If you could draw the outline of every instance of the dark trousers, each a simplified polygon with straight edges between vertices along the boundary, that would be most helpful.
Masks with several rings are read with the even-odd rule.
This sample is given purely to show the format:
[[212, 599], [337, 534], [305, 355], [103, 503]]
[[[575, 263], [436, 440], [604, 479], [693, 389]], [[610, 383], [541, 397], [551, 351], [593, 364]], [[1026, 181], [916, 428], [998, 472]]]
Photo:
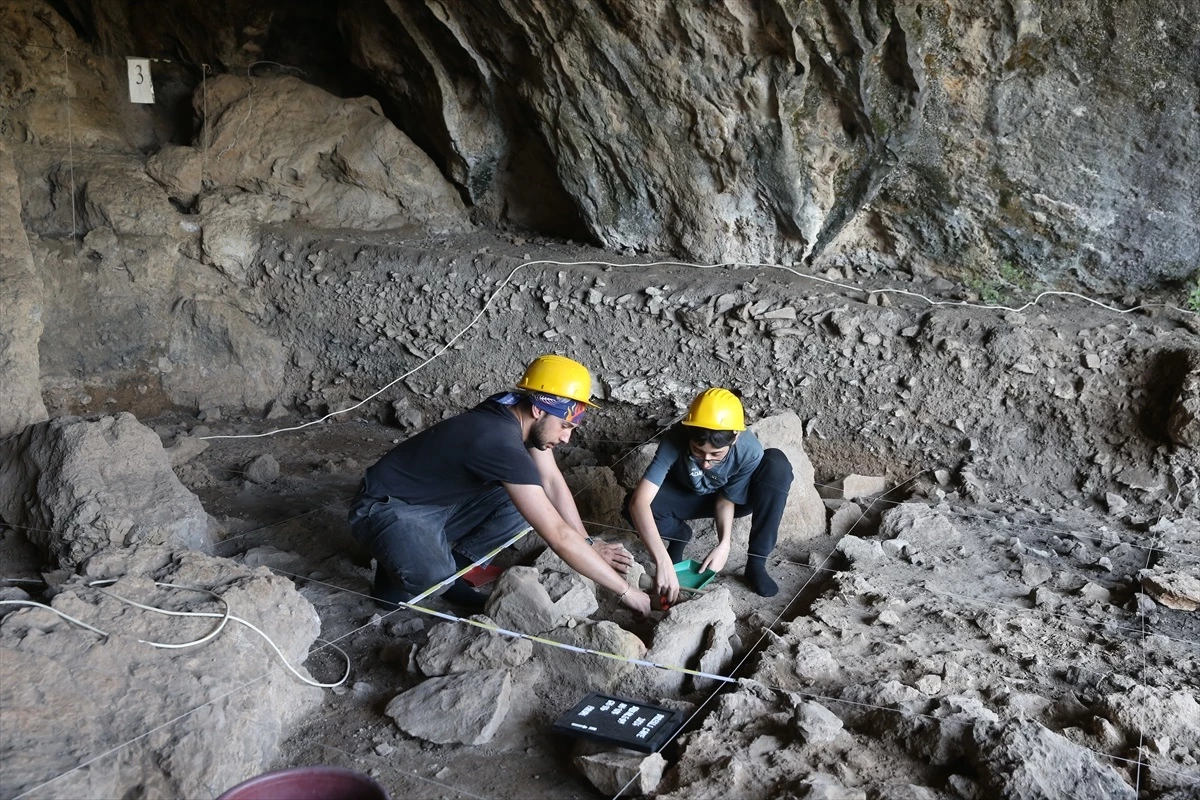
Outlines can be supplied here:
[[[735, 517], [752, 516], [749, 538], [748, 563], [757, 561], [761, 567], [776, 545], [779, 526], [793, 479], [792, 466], [782, 451], [772, 448], [764, 451], [763, 459], [752, 475], [746, 504], [735, 505]], [[673, 561], [682, 561], [685, 546], [694, 535], [688, 520], [713, 518], [717, 494], [700, 495], [667, 476], [651, 504], [655, 523]]]
[[471, 563], [482, 558], [528, 525], [501, 485], [459, 503], [447, 506], [414, 505], [395, 498], [373, 498], [360, 493], [351, 505], [349, 516], [351, 533], [377, 560], [374, 588], [374, 597], [389, 602], [407, 601], [458, 571], [455, 552]]

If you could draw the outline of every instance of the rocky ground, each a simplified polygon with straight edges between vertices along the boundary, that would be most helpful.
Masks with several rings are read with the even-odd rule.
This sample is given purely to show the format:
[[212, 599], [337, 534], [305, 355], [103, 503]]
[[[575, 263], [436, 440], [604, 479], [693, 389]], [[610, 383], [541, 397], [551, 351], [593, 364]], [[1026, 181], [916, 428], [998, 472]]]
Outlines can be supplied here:
[[[1167, 437], [1188, 434], [1188, 354], [1197, 340], [1192, 318], [1162, 309], [1120, 315], [1071, 299], [1020, 312], [929, 306], [904, 296], [866, 297], [775, 270], [529, 265], [502, 281], [528, 255], [575, 262], [598, 255], [499, 236], [444, 242], [444, 252], [429, 243], [286, 239], [282, 230], [259, 280], [267, 324], [293, 352], [285, 391], [259, 419], [212, 407], [143, 419], [160, 435], [180, 479], [210, 514], [211, 553], [288, 576], [321, 616], [322, 638], [338, 640], [352, 658], [353, 674], [283, 742], [274, 766], [332, 763], [371, 772], [397, 797], [585, 797], [640, 789], [670, 797], [1190, 797], [1200, 790], [1200, 710], [1197, 706], [1195, 455]], [[675, 673], [655, 680], [607, 660], [508, 640], [410, 611], [381, 614], [367, 597], [370, 565], [346, 535], [345, 507], [363, 470], [404, 435], [501, 388], [529, 354], [565, 351], [594, 366], [605, 402], [561, 456], [594, 533], [620, 538], [642, 555], [611, 506], [638, 472], [628, 464], [701, 385], [724, 382], [745, 390], [752, 419], [796, 411], [831, 525], [828, 534], [786, 535], [771, 564], [782, 593], [764, 601], [741, 584], [736, 556], [714, 593], [646, 621], [586, 597], [526, 542], [498, 560], [511, 568], [510, 597], [545, 586], [560, 615], [488, 608], [505, 627], [633, 656], [735, 675], [742, 683], [721, 690]], [[592, 688], [626, 693], [688, 711], [689, 727], [659, 760], [582, 751], [549, 730], [554, 719]], [[489, 713], [449, 729], [405, 714], [397, 699], [436, 681], [445, 695], [463, 691]], [[452, 342], [442, 356], [369, 403], [316, 426], [259, 438], [233, 438], [295, 425], [358, 401]], [[886, 492], [845, 500], [852, 473], [880, 476]], [[306, 664], [316, 678], [336, 680], [340, 661], [324, 650]], [[689, 642], [668, 654], [667, 640], [686, 630]], [[914, 276], [912, 288], [942, 289]]]

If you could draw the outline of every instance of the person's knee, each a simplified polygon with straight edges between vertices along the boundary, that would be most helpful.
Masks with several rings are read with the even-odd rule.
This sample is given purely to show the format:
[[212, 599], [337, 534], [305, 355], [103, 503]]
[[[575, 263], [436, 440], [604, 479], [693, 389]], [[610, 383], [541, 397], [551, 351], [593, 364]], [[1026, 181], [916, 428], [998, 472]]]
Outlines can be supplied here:
[[765, 449], [760, 470], [760, 477], [765, 483], [785, 490], [789, 489], [794, 479], [794, 475], [791, 463], [787, 457], [781, 450], [775, 448]]

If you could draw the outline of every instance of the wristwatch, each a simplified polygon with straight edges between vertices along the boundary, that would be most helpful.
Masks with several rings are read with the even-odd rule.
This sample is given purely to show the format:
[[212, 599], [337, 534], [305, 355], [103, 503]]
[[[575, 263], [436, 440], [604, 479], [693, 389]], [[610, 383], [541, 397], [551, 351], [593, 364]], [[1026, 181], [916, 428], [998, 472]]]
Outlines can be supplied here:
[[588, 545], [590, 546], [594, 545], [594, 539], [590, 536], [585, 536], [585, 540]]

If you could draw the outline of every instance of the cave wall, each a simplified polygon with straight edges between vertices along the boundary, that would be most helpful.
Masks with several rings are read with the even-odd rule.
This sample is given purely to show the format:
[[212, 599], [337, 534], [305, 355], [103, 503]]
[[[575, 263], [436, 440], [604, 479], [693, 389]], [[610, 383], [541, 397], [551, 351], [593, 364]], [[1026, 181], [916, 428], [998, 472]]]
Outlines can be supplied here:
[[[702, 260], [764, 261], [805, 258], [817, 268], [842, 263], [931, 269], [960, 276], [1015, 270], [1033, 280], [1142, 287], [1187, 277], [1200, 265], [1197, 102], [1200, 98], [1200, 20], [1188, 4], [1162, 0], [1134, 4], [1100, 0], [1075, 3], [993, 0], [949, 2], [792, 2], [665, 5], [632, 1], [557, 4], [526, 0], [416, 4], [382, 0], [342, 12], [342, 34], [355, 61], [383, 78], [382, 87], [417, 109], [456, 181], [478, 197], [508, 145], [496, 122], [500, 99], [515, 95], [523, 118], [548, 145], [559, 177], [596, 241], [606, 247], [672, 252]], [[414, 46], [380, 48], [379, 27], [396, 26]]]
[[[1110, 290], [1181, 284], [1200, 267], [1200, 174], [1194, 154], [1200, 144], [1200, 17], [1178, 0], [1056, 2], [964, 0], [941, 4], [913, 2], [783, 2], [669, 6], [632, 1], [547, 4], [536, 1], [412, 3], [396, 0], [142, 4], [129, 0], [63, 0], [23, 9], [56, 31], [49, 44], [115, 62], [129, 53], [173, 59], [161, 68], [163, 107], [153, 111], [110, 103], [107, 119], [79, 120], [81, 132], [103, 131], [148, 153], [164, 141], [195, 145], [199, 118], [188, 92], [199, 86], [199, 63], [210, 64], [211, 75], [291, 74], [343, 98], [369, 94], [452, 182], [478, 223], [503, 222], [621, 250], [670, 253], [701, 260], [806, 261], [810, 266], [936, 272], [947, 276], [1065, 284]], [[58, 73], [61, 54], [47, 49], [29, 69]], [[110, 96], [122, 86], [93, 77]]]

